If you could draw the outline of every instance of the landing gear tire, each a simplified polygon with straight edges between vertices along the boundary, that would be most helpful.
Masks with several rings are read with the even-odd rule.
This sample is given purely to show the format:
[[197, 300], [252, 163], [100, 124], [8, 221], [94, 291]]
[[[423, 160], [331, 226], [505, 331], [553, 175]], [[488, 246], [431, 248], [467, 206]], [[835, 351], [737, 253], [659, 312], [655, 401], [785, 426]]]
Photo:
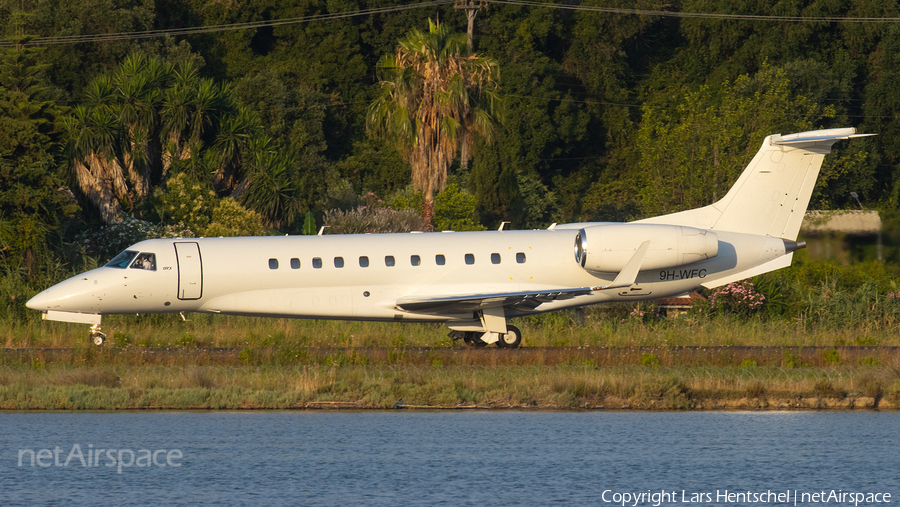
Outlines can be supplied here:
[[507, 326], [507, 333], [500, 335], [500, 339], [497, 343], [498, 347], [505, 348], [515, 348], [519, 347], [522, 338], [521, 331], [514, 326]]
[[93, 332], [90, 336], [92, 343], [97, 346], [103, 346], [106, 340], [106, 335], [102, 333], [98, 332]]
[[99, 322], [92, 325], [90, 331], [90, 339], [93, 344], [97, 346], [101, 346], [105, 343], [106, 339], [106, 335], [100, 331], [100, 326]]
[[483, 347], [488, 344], [480, 339], [479, 334], [481, 333], [471, 332], [465, 332], [463, 339], [466, 345], [473, 347]]

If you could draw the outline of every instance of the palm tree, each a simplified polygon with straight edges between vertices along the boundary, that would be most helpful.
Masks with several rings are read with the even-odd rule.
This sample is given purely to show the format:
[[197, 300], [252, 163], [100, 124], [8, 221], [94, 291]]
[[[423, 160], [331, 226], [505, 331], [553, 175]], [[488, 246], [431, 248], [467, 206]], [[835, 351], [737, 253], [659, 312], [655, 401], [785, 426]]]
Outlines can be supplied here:
[[[244, 187], [240, 196], [240, 202], [247, 208], [260, 214], [266, 225], [277, 228], [283, 225], [291, 225], [300, 211], [300, 202], [298, 196], [298, 189], [294, 182], [295, 178], [294, 163], [292, 156], [281, 154], [275, 151], [258, 149], [254, 151], [250, 171], [242, 183]], [[266, 144], [266, 136], [258, 142]]]
[[124, 167], [138, 200], [145, 198], [149, 193], [153, 177], [153, 161], [157, 159], [160, 148], [157, 140], [158, 112], [162, 98], [162, 90], [171, 79], [173, 71], [172, 66], [156, 58], [148, 58], [140, 54], [133, 54], [127, 57], [113, 78], [117, 94], [115, 108], [119, 120], [124, 127], [125, 141], [122, 155]]
[[273, 141], [258, 132], [259, 120], [253, 112], [245, 108], [241, 108], [223, 117], [219, 124], [217, 134], [212, 146], [218, 160], [213, 176], [214, 184], [218, 191], [229, 193], [234, 191], [240, 176], [239, 172], [244, 162], [244, 153], [253, 152], [267, 150], [268, 146], [260, 148], [252, 145], [262, 142], [265, 146]]
[[[470, 53], [466, 34], [451, 34], [444, 26], [429, 20], [429, 33], [414, 28], [400, 41], [396, 53], [382, 57], [378, 65], [381, 76], [381, 93], [369, 107], [367, 121], [369, 131], [392, 142], [411, 166], [414, 187], [424, 193], [423, 218], [426, 230], [433, 231], [434, 195], [446, 186], [447, 170], [459, 150], [461, 141], [473, 132], [490, 139], [493, 125], [500, 121], [502, 103], [496, 92], [499, 69], [496, 61]], [[464, 158], [467, 162], [469, 143], [467, 139]]]
[[162, 165], [163, 176], [167, 173], [173, 162], [190, 159], [192, 154], [188, 142], [191, 136], [191, 124], [195, 114], [195, 83], [200, 80], [198, 67], [190, 62], [184, 62], [174, 68], [174, 82], [164, 93], [160, 110], [162, 124], [160, 133], [163, 142]]
[[128, 191], [124, 172], [115, 155], [115, 144], [118, 137], [120, 128], [115, 116], [109, 108], [103, 107], [89, 108], [83, 105], [78, 105], [71, 116], [63, 121], [68, 140], [67, 149], [68, 159], [72, 161], [72, 165], [78, 185], [100, 210], [103, 219], [107, 224], [116, 219], [121, 213], [120, 200], [126, 200]]
[[[100, 210], [104, 221], [108, 223], [117, 219], [124, 207], [134, 209], [147, 199], [153, 186], [164, 180], [170, 170], [189, 172], [198, 181], [210, 180], [220, 195], [234, 192], [241, 179], [246, 177], [244, 166], [254, 163], [252, 139], [260, 133], [259, 121], [252, 112], [239, 108], [229, 86], [216, 84], [212, 79], [200, 77], [198, 65], [188, 60], [173, 66], [160, 59], [136, 54], [127, 58], [113, 74], [96, 78], [86, 88], [85, 99], [66, 123], [69, 159], [73, 173], [81, 189]], [[293, 211], [278, 204], [273, 210]]]

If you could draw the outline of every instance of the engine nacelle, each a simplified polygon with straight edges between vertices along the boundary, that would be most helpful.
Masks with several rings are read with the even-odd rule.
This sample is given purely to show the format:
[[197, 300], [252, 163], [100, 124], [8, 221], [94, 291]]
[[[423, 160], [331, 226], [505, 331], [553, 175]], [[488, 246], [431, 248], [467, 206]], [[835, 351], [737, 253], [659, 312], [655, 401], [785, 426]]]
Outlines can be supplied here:
[[643, 242], [650, 240], [650, 244], [641, 266], [641, 270], [672, 268], [706, 260], [715, 257], [718, 253], [718, 240], [716, 234], [708, 230], [682, 226], [647, 224], [605, 224], [583, 228], [577, 233], [575, 243], [575, 256], [578, 263], [587, 270], [601, 272], [618, 272], [622, 270]]

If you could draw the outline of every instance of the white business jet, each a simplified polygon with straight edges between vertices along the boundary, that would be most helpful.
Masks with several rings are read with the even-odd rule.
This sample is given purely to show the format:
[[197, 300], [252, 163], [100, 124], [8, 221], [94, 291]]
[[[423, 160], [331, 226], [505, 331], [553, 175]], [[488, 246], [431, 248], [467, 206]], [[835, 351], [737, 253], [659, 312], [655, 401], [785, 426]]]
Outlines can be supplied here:
[[864, 136], [851, 127], [765, 137], [761, 148], [729, 191], [720, 201], [705, 207], [627, 223], [583, 223], [556, 225], [544, 230], [382, 234], [222, 238], [157, 239], [138, 242], [101, 267], [59, 283], [32, 298], [26, 306], [42, 312], [45, 320], [91, 324], [91, 339], [99, 346], [106, 340], [100, 329], [102, 315], [177, 312], [200, 312], [231, 315], [373, 321], [442, 322], [452, 330], [451, 336], [477, 346], [495, 343], [501, 347], [518, 347], [522, 332], [507, 323], [510, 318], [605, 302], [643, 300], [684, 295], [701, 287], [712, 288], [791, 265], [792, 253], [806, 244], [795, 241], [824, 157], [836, 141]]

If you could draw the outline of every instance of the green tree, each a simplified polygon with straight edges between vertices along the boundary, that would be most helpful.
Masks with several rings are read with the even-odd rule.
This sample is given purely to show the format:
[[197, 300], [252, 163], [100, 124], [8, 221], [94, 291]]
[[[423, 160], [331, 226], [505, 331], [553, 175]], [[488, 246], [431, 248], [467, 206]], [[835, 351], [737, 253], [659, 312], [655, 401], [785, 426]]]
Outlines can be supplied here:
[[[490, 13], [478, 22], [487, 35], [478, 41], [481, 51], [501, 61], [503, 66], [503, 87], [506, 105], [504, 128], [497, 131], [496, 142], [486, 146], [477, 141], [468, 187], [478, 198], [479, 221], [493, 228], [504, 220], [512, 222], [511, 227], [522, 229], [545, 226], [563, 216], [565, 221], [579, 214], [582, 193], [588, 188], [591, 179], [601, 174], [600, 168], [589, 163], [606, 153], [602, 137], [603, 128], [588, 106], [593, 97], [586, 94], [580, 79], [564, 66], [561, 59], [570, 43], [566, 35], [571, 33], [571, 18], [560, 14], [560, 10], [506, 6], [495, 9], [492, 5]], [[557, 192], [554, 187], [564, 187], [566, 192]]]
[[[27, 33], [43, 37], [68, 36], [72, 37], [145, 31], [157, 28], [156, 23], [158, 2], [147, 0], [80, 0], [76, 2], [61, 2], [54, 0], [0, 0], [0, 22], [13, 19], [7, 14], [24, 10], [29, 13]], [[114, 41], [96, 42], [79, 41], [68, 44], [50, 44], [44, 49], [42, 59], [48, 66], [45, 71], [46, 79], [45, 86], [58, 88], [73, 96], [79, 96], [90, 81], [116, 67], [122, 59], [142, 46], [149, 46], [154, 43], [139, 39], [122, 38]]]
[[484, 230], [484, 226], [476, 223], [473, 219], [475, 213], [476, 201], [475, 197], [459, 189], [456, 184], [450, 183], [445, 190], [437, 195], [435, 199], [435, 225], [437, 230], [467, 231]]
[[768, 67], [752, 77], [745, 74], [733, 83], [725, 83], [719, 96], [715, 96], [708, 87], [686, 92], [676, 111], [659, 109], [646, 105], [638, 139], [638, 148], [641, 153], [641, 169], [645, 179], [641, 193], [644, 211], [651, 215], [667, 213], [706, 205], [722, 197], [758, 149], [764, 136], [779, 132], [797, 132], [813, 129], [817, 121], [835, 114], [832, 106], [823, 107], [800, 95], [792, 94], [784, 70]]
[[[900, 109], [900, 92], [895, 85], [900, 77], [900, 27], [892, 25], [871, 57], [871, 78], [865, 87], [865, 99], [863, 105], [863, 110], [866, 116], [866, 131], [880, 134], [876, 141], [882, 149], [878, 150], [885, 160], [894, 167], [893, 174], [881, 176], [881, 187], [891, 189], [890, 196], [895, 207], [900, 201], [900, 172], [896, 168], [900, 160], [900, 147], [894, 141], [900, 133], [900, 119], [897, 114]], [[853, 188], [862, 194], [865, 190]]]
[[411, 165], [413, 185], [424, 193], [423, 216], [426, 230], [434, 230], [434, 194], [443, 190], [446, 183], [448, 168], [457, 155], [464, 132], [471, 131], [486, 137], [490, 136], [493, 125], [498, 122], [502, 104], [496, 92], [498, 65], [493, 60], [468, 53], [465, 34], [451, 34], [446, 26], [429, 21], [429, 33], [414, 28], [400, 42], [395, 55], [385, 55], [379, 63], [382, 79], [380, 86], [381, 92], [369, 108], [367, 123], [371, 132], [392, 141]]
[[225, 198], [220, 200], [213, 210], [210, 223], [202, 233], [204, 236], [211, 237], [261, 236], [269, 233], [263, 222], [262, 217], [258, 214], [245, 208], [231, 198]]
[[298, 189], [294, 182], [293, 159], [272, 151], [265, 151], [259, 150], [254, 153], [254, 159], [250, 165], [245, 183], [245, 188], [240, 198], [241, 203], [260, 214], [268, 226], [277, 228], [283, 225], [290, 225], [302, 212]]
[[60, 143], [59, 118], [65, 110], [50, 98], [49, 90], [43, 84], [45, 67], [39, 63], [40, 51], [24, 46], [28, 39], [23, 35], [24, 15], [17, 12], [17, 32], [12, 37], [13, 47], [0, 50], [0, 257], [9, 268], [23, 268], [32, 275], [40, 264], [49, 258], [49, 235], [63, 220], [74, 215], [78, 208], [73, 196], [64, 186], [64, 180], [58, 156]]
[[77, 106], [66, 124], [68, 142], [67, 155], [80, 188], [100, 210], [102, 219], [108, 223], [117, 219], [124, 208], [133, 212], [146, 201], [152, 188], [163, 183], [170, 172], [188, 172], [193, 180], [211, 183], [219, 195], [228, 195], [235, 191], [244, 176], [245, 166], [253, 160], [253, 140], [259, 137], [261, 130], [256, 114], [238, 106], [230, 87], [201, 76], [197, 60], [187, 59], [172, 65], [158, 58], [132, 54], [112, 74], [101, 76], [89, 83], [85, 90], [84, 103]]

